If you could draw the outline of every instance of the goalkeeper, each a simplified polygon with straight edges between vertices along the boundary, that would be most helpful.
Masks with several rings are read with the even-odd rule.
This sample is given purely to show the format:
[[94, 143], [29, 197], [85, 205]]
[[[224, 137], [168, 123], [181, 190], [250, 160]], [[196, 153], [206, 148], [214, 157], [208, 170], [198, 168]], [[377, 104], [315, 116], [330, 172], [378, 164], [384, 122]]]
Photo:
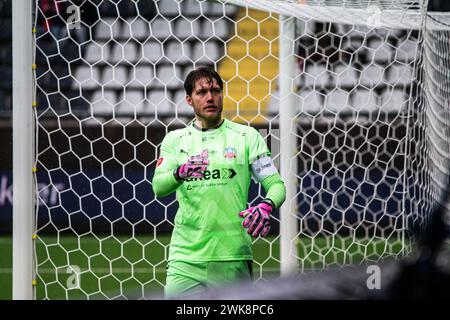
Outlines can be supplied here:
[[[266, 236], [270, 228], [270, 216], [273, 211], [281, 206], [285, 199], [285, 186], [272, 160], [268, 148], [260, 134], [252, 127], [241, 125], [222, 118], [223, 100], [222, 90], [223, 84], [221, 77], [213, 70], [202, 67], [190, 72], [185, 81], [186, 101], [194, 109], [195, 117], [190, 126], [169, 132], [163, 140], [152, 183], [155, 194], [160, 197], [176, 192], [179, 207], [175, 219], [175, 225], [170, 243], [165, 291], [166, 298], [172, 298], [185, 294], [216, 287], [238, 280], [250, 280], [252, 276], [252, 237]], [[247, 209], [248, 194], [251, 176], [263, 185], [267, 196], [259, 203]]]

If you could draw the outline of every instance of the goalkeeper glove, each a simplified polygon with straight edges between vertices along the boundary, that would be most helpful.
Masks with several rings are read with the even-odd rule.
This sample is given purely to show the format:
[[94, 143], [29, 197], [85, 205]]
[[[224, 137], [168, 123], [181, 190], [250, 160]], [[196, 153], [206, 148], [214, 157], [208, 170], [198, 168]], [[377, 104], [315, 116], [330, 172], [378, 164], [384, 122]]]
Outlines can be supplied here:
[[248, 229], [247, 233], [252, 235], [254, 237], [259, 237], [257, 236], [265, 237], [268, 233], [270, 229], [270, 214], [274, 208], [274, 206], [271, 200], [264, 200], [256, 206], [251, 207], [244, 211], [240, 212], [240, 216], [244, 219], [242, 223], [243, 227]]
[[185, 180], [192, 178], [203, 178], [204, 172], [209, 164], [208, 153], [208, 149], [203, 150], [201, 154], [189, 157], [186, 163], [178, 167], [174, 172], [176, 179], [180, 181]]

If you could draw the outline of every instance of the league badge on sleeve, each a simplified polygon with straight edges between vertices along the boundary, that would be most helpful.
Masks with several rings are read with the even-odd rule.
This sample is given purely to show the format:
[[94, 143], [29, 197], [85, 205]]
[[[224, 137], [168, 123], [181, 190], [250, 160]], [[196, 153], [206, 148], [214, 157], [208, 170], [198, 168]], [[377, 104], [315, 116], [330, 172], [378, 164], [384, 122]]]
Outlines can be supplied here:
[[162, 164], [163, 160], [163, 157], [162, 157], [158, 159], [156, 165], [156, 167], [158, 167]]
[[232, 159], [236, 158], [236, 149], [232, 147], [226, 147], [224, 150], [224, 157], [227, 159]]

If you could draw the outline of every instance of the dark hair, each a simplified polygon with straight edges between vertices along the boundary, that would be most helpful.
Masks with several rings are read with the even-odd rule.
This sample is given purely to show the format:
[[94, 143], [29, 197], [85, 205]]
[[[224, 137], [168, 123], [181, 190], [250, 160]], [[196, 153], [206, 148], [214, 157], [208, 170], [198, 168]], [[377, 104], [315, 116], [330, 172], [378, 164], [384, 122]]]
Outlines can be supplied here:
[[199, 79], [205, 79], [210, 82], [212, 82], [214, 78], [217, 82], [220, 88], [223, 89], [223, 83], [222, 79], [218, 73], [214, 70], [207, 67], [200, 67], [191, 71], [190, 71], [185, 80], [184, 84], [184, 88], [187, 95], [191, 95], [193, 90], [194, 90], [195, 84]]

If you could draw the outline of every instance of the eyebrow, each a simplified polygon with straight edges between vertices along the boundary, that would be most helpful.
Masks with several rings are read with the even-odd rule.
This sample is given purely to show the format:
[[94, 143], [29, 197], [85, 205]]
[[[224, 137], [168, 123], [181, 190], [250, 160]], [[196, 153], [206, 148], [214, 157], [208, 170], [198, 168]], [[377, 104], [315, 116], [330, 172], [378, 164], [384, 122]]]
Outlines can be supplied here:
[[195, 90], [205, 90], [216, 89], [220, 89], [220, 87], [218, 86], [213, 86], [208, 88], [206, 87], [202, 87]]
[[206, 87], [202, 87], [195, 89], [195, 91], [210, 90], [220, 90], [222, 89], [218, 86], [213, 86], [208, 88]]

